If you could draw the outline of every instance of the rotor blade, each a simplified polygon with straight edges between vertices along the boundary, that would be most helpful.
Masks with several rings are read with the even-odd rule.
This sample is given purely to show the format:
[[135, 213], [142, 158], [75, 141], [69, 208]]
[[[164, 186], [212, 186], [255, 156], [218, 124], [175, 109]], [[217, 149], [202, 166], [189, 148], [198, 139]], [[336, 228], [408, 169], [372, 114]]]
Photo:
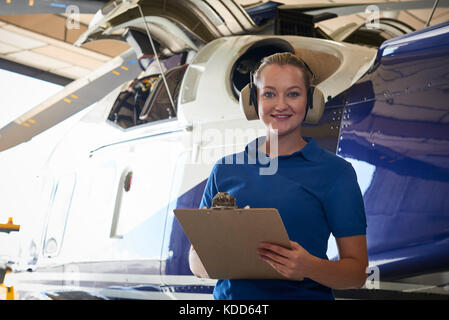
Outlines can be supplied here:
[[29, 140], [40, 133], [57, 124], [98, 101], [114, 89], [125, 82], [135, 78], [141, 71], [136, 59], [134, 51], [131, 48], [120, 56], [116, 57], [88, 75], [71, 83], [54, 96], [37, 106], [4, 127], [0, 129], [0, 151], [6, 150]]
[[77, 13], [95, 13], [105, 5], [106, 1], [97, 1], [75, 0], [8, 0], [10, 1], [0, 0], [0, 14], [5, 15], [32, 14], [55, 13], [66, 13], [67, 10], [76, 10]]

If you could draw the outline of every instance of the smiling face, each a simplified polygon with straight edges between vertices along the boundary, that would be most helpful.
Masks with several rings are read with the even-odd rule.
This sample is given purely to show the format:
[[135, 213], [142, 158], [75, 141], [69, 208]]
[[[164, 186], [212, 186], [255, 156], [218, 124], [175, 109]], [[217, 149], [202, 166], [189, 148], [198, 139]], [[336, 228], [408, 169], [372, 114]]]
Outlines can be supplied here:
[[290, 135], [295, 136], [301, 136], [301, 125], [305, 116], [307, 100], [307, 93], [302, 70], [292, 65], [284, 65], [272, 64], [264, 67], [261, 71], [257, 81], [258, 95], [259, 116], [262, 121], [268, 130], [277, 130], [278, 137]]

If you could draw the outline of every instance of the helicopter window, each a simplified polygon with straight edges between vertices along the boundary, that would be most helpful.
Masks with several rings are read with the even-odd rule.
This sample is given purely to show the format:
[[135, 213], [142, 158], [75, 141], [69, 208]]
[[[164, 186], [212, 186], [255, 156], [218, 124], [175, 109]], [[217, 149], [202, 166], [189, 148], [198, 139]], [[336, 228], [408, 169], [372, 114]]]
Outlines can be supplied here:
[[166, 72], [165, 77], [174, 105], [175, 109], [173, 109], [165, 84], [161, 76], [160, 76], [144, 106], [140, 114], [139, 119], [147, 122], [151, 122], [160, 120], [169, 119], [176, 117], [178, 97], [181, 83], [184, 75], [187, 68], [187, 64], [170, 69]]
[[107, 119], [125, 129], [151, 122], [162, 120], [175, 118], [180, 87], [187, 65], [183, 65], [172, 68], [165, 73], [165, 77], [173, 99], [175, 110], [172, 106], [161, 75], [157, 74], [134, 80], [130, 85], [127, 90], [121, 92], [115, 102]]
[[71, 204], [73, 194], [76, 182], [76, 174], [74, 173], [63, 177], [59, 181], [54, 192], [54, 197], [50, 209], [47, 228], [46, 231], [44, 247], [44, 255], [47, 257], [55, 257], [60, 251], [65, 230], [66, 223]]
[[139, 115], [155, 84], [159, 78], [159, 75], [152, 75], [144, 78], [134, 80], [129, 86], [127, 90], [121, 92], [115, 102], [108, 117], [108, 120], [115, 123], [121, 127], [126, 129], [127, 128], [139, 125], [146, 122], [139, 119]]

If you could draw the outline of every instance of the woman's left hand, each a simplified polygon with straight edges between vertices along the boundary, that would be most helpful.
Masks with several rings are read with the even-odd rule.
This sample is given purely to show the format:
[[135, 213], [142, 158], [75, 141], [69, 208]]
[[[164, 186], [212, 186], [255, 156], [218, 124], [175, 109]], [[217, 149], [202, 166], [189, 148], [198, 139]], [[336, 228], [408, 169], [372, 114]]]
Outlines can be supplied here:
[[258, 250], [259, 257], [266, 262], [278, 272], [291, 280], [303, 280], [307, 275], [307, 269], [313, 257], [302, 247], [296, 242], [290, 241], [290, 249], [274, 244], [266, 242], [262, 242]]

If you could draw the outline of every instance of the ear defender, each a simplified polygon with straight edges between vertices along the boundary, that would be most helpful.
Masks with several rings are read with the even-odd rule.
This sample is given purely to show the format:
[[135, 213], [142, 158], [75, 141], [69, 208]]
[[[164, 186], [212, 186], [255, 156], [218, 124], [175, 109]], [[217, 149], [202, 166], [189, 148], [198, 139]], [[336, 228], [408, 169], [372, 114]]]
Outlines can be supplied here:
[[249, 103], [253, 106], [258, 119], [259, 117], [258, 111], [257, 92], [257, 87], [254, 80], [254, 72], [252, 71], [251, 70], [250, 75], [249, 89], [250, 91], [250, 99]]
[[313, 84], [315, 81], [315, 75], [307, 64], [304, 60], [301, 60], [304, 65], [311, 75], [311, 77], [308, 90], [307, 91], [307, 100], [305, 116], [304, 117], [303, 122], [307, 121], [306, 120], [309, 109], [312, 109], [314, 104], [313, 102], [314, 90], [315, 88]]
[[303, 121], [304, 123], [306, 120], [309, 109], [312, 109], [313, 107], [313, 102], [314, 86], [310, 85], [309, 84], [309, 88], [307, 91], [307, 101], [305, 115]]

